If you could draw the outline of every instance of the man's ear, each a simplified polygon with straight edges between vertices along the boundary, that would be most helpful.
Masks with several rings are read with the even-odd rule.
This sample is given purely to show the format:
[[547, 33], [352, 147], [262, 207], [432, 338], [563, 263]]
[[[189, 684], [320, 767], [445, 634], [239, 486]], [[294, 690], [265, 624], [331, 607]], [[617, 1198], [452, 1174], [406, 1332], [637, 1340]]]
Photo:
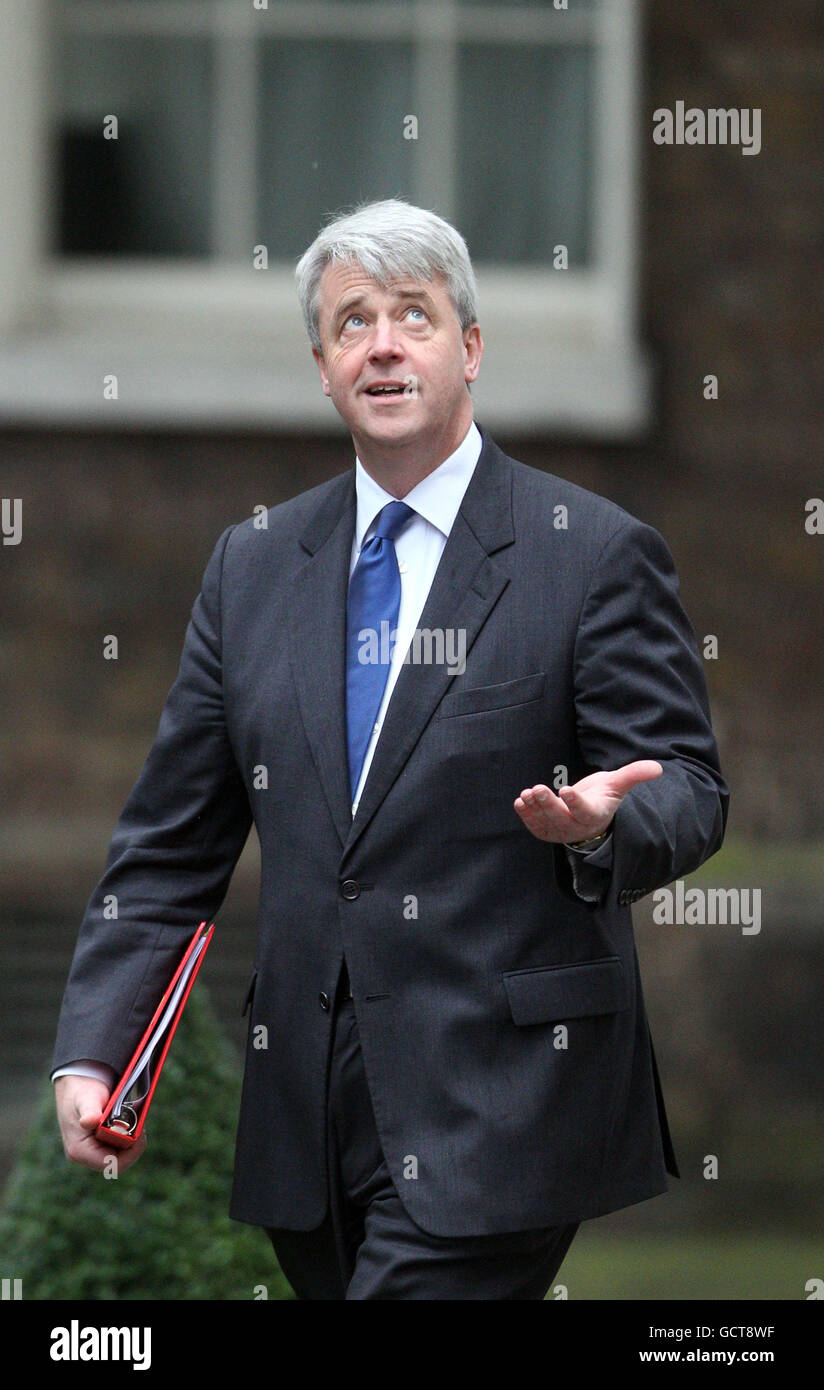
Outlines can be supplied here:
[[478, 375], [484, 349], [484, 345], [479, 325], [475, 322], [464, 335], [465, 365], [465, 380], [471, 394], [471, 382], [475, 380]]
[[325, 361], [323, 355], [320, 349], [313, 347], [312, 353], [318, 367], [323, 391], [325, 395], [330, 396], [330, 391], [327, 373], [326, 374]]

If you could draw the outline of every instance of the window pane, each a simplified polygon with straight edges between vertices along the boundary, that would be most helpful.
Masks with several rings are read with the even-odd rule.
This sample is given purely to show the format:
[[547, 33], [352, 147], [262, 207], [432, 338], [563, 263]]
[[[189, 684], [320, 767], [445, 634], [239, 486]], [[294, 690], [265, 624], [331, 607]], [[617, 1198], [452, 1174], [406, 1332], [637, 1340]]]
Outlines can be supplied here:
[[462, 46], [459, 59], [461, 115], [458, 169], [458, 224], [466, 236], [472, 256], [479, 261], [534, 263], [549, 262], [554, 244], [568, 245], [570, 266], [585, 266], [591, 257], [592, 129], [592, 55], [589, 47], [568, 45], [558, 49], [469, 44]]
[[401, 196], [414, 201], [415, 140], [404, 140], [404, 116], [411, 111], [412, 46], [397, 42], [301, 41], [264, 42], [259, 86], [261, 110], [258, 175], [260, 235], [273, 259], [297, 257], [314, 238], [326, 214], [362, 199]]
[[[210, 206], [212, 55], [209, 41], [179, 37], [65, 35], [58, 46], [56, 128], [60, 207], [57, 249], [68, 254], [205, 255], [210, 251]], [[110, 114], [118, 118], [118, 139], [104, 139], [103, 121]]]

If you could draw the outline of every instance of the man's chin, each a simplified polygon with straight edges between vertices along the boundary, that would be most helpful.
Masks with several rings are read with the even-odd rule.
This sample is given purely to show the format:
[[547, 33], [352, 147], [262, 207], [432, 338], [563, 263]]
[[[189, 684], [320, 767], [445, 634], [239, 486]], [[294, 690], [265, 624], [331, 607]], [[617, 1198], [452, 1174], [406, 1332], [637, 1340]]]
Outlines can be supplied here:
[[367, 413], [360, 412], [357, 421], [349, 423], [351, 432], [368, 443], [388, 446], [405, 444], [413, 441], [426, 431], [427, 421], [414, 406], [415, 402], [411, 402], [370, 410], [367, 406]]

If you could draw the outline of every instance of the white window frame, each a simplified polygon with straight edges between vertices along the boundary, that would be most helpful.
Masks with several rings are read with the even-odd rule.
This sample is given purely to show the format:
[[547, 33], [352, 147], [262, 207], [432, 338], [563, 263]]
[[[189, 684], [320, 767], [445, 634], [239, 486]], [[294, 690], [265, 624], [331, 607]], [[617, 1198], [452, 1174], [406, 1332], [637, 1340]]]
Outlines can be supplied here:
[[[650, 370], [637, 328], [640, 58], [639, 0], [606, 0], [589, 15], [541, 8], [525, 13], [489, 5], [458, 7], [449, 0], [421, 0], [402, 7], [319, 5], [302, 0], [261, 11], [216, 0], [193, 9], [174, 0], [119, 11], [107, 6], [107, 29], [188, 32], [205, 21], [241, 41], [217, 47], [217, 155], [214, 209], [217, 257], [211, 261], [56, 258], [47, 254], [49, 165], [46, 140], [50, 62], [54, 17], [49, 0], [7, 7], [8, 42], [0, 62], [0, 127], [14, 134], [0, 154], [0, 202], [6, 208], [5, 231], [0, 230], [0, 417], [8, 422], [303, 429], [339, 434], [345, 427], [321, 389], [299, 312], [292, 263], [271, 263], [264, 272], [245, 268], [228, 258], [231, 246], [255, 243], [248, 182], [238, 176], [251, 159], [252, 111], [236, 94], [252, 90], [245, 76], [261, 21], [273, 32], [340, 34], [408, 34], [411, 11], [420, 37], [417, 90], [421, 108], [431, 112], [433, 70], [439, 95], [439, 129], [456, 117], [453, 37], [463, 23], [472, 39], [530, 41], [547, 23], [568, 42], [595, 28], [594, 196], [591, 269], [476, 266], [485, 357], [473, 394], [477, 417], [490, 428], [606, 439], [638, 438], [649, 421]], [[454, 180], [448, 140], [442, 162], [429, 166], [421, 200], [449, 215]], [[100, 12], [98, 0], [72, 0], [72, 23], [93, 25]], [[103, 377], [112, 372], [118, 379], [118, 399], [104, 399]]]

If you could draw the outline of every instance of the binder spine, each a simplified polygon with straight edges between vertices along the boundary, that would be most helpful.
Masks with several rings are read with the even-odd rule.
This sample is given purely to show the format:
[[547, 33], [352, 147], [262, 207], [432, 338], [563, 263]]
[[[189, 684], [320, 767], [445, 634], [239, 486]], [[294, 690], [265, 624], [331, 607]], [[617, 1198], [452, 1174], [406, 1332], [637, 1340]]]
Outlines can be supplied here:
[[[95, 1134], [97, 1139], [115, 1148], [126, 1149], [134, 1145], [140, 1138], [150, 1104], [170, 1046], [195, 979], [201, 967], [214, 930], [214, 922], [207, 928], [205, 920], [198, 927], [157, 1007], [153, 1016], [124, 1072], [123, 1077], [110, 1096]], [[141, 1102], [136, 1127], [129, 1133], [112, 1127], [112, 1112], [124, 1092], [125, 1085], [145, 1046], [162, 1015], [191, 956], [201, 940], [203, 945], [186, 984], [166, 1033], [158, 1060], [153, 1063], [151, 1080], [148, 1092]]]

